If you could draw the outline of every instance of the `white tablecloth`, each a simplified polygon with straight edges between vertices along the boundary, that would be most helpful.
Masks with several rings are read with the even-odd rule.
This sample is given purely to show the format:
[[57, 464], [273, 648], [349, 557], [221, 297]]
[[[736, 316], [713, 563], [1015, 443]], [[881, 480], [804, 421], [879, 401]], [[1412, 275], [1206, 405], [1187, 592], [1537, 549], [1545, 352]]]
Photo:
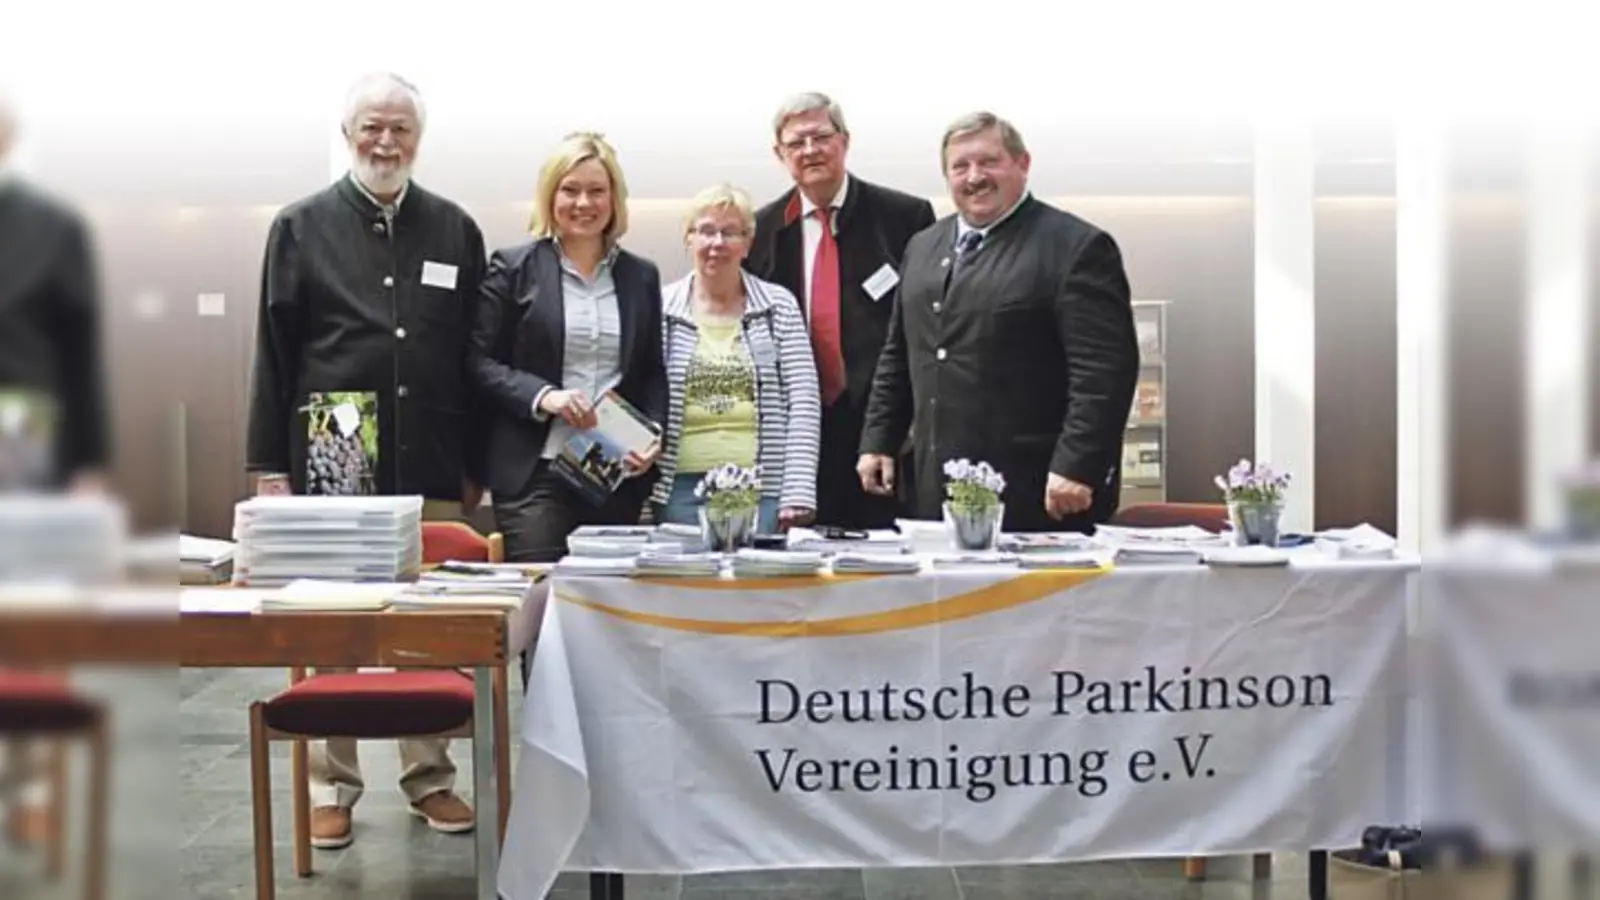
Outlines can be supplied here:
[[971, 569], [889, 577], [716, 580], [553, 577], [529, 687], [500, 889], [509, 900], [541, 898], [562, 869], [674, 874], [744, 869], [1009, 864], [1101, 858], [1284, 851], [1349, 845], [1370, 824], [1402, 820], [1406, 793], [1406, 596], [1415, 562], [1327, 562], [1305, 557], [1280, 569], [1139, 568], [1097, 573]]

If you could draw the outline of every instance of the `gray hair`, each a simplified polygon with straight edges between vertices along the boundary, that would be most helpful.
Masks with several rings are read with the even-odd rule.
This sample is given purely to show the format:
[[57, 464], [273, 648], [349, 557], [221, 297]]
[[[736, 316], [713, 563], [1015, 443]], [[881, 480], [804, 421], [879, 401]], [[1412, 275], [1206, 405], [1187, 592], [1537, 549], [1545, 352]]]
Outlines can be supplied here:
[[1004, 147], [1008, 154], [1015, 158], [1027, 153], [1026, 145], [1019, 131], [1007, 120], [989, 111], [977, 111], [963, 115], [952, 122], [946, 129], [942, 139], [940, 151], [941, 170], [947, 165], [947, 152], [949, 143], [956, 138], [994, 129], [998, 130]]
[[420, 92], [411, 82], [394, 73], [378, 73], [364, 76], [355, 83], [347, 94], [345, 108], [341, 123], [345, 130], [351, 128], [356, 117], [367, 104], [403, 95], [415, 110], [419, 132], [424, 130], [426, 122], [426, 108]]
[[804, 92], [790, 97], [781, 104], [772, 121], [772, 129], [775, 140], [781, 138], [781, 130], [790, 118], [819, 110], [825, 110], [833, 127], [842, 134], [848, 134], [848, 130], [842, 110], [838, 103], [825, 94], [818, 92]]

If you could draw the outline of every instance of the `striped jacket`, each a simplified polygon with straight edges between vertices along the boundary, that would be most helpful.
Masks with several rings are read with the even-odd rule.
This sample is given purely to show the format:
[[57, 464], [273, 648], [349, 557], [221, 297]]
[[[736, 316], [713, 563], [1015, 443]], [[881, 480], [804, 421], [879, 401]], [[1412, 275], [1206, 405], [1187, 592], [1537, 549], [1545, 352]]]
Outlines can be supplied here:
[[[812, 347], [796, 298], [785, 288], [743, 272], [747, 308], [742, 318], [741, 341], [756, 365], [757, 461], [763, 475], [762, 495], [777, 498], [778, 506], [815, 510], [821, 410], [819, 383]], [[692, 314], [691, 274], [663, 288], [663, 351], [669, 388], [668, 416], [657, 471], [661, 474], [651, 500], [663, 504], [668, 500], [676, 473], [678, 446], [681, 439], [688, 366], [697, 346], [699, 333]]]

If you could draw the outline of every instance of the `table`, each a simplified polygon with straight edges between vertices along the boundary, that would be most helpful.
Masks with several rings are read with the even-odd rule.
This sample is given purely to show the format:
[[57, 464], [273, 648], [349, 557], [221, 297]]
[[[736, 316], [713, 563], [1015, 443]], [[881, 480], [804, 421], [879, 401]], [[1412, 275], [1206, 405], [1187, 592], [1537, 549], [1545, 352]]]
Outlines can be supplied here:
[[355, 612], [178, 613], [173, 592], [145, 594], [150, 602], [57, 609], [12, 610], [0, 616], [0, 664], [27, 667], [54, 667], [83, 665], [294, 668], [357, 667], [471, 668], [474, 675], [474, 793], [476, 821], [475, 839], [478, 900], [496, 900], [495, 875], [498, 866], [500, 825], [509, 785], [497, 785], [494, 750], [509, 743], [508, 724], [494, 713], [493, 671], [504, 671], [508, 657], [509, 615], [504, 611], [485, 609]]
[[670, 874], [789, 868], [997, 865], [1084, 859], [1267, 853], [1353, 846], [1367, 825], [1404, 821], [1407, 603], [1418, 561], [1334, 562], [1301, 557], [1289, 568], [1264, 569], [1152, 566], [1083, 572], [988, 568], [929, 570], [917, 575], [733, 579], [582, 577], [555, 573], [527, 694], [516, 795], [508, 831], [499, 889], [510, 900], [540, 898], [560, 870]]

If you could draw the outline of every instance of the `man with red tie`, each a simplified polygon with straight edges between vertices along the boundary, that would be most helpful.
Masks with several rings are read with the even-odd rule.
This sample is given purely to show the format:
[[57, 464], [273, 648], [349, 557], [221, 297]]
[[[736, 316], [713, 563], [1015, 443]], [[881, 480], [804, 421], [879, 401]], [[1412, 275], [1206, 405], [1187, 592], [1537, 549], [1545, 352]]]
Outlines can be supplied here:
[[822, 448], [818, 466], [817, 523], [855, 529], [891, 527], [899, 511], [895, 499], [866, 493], [855, 470], [866, 404], [895, 303], [902, 253], [911, 236], [936, 222], [932, 204], [927, 200], [864, 181], [848, 173], [846, 161], [850, 138], [840, 106], [824, 94], [811, 92], [795, 96], [782, 105], [773, 120], [774, 152], [793, 178], [794, 187], [757, 212], [755, 238], [744, 266], [754, 275], [788, 288], [799, 300], [813, 340], [822, 397]]

